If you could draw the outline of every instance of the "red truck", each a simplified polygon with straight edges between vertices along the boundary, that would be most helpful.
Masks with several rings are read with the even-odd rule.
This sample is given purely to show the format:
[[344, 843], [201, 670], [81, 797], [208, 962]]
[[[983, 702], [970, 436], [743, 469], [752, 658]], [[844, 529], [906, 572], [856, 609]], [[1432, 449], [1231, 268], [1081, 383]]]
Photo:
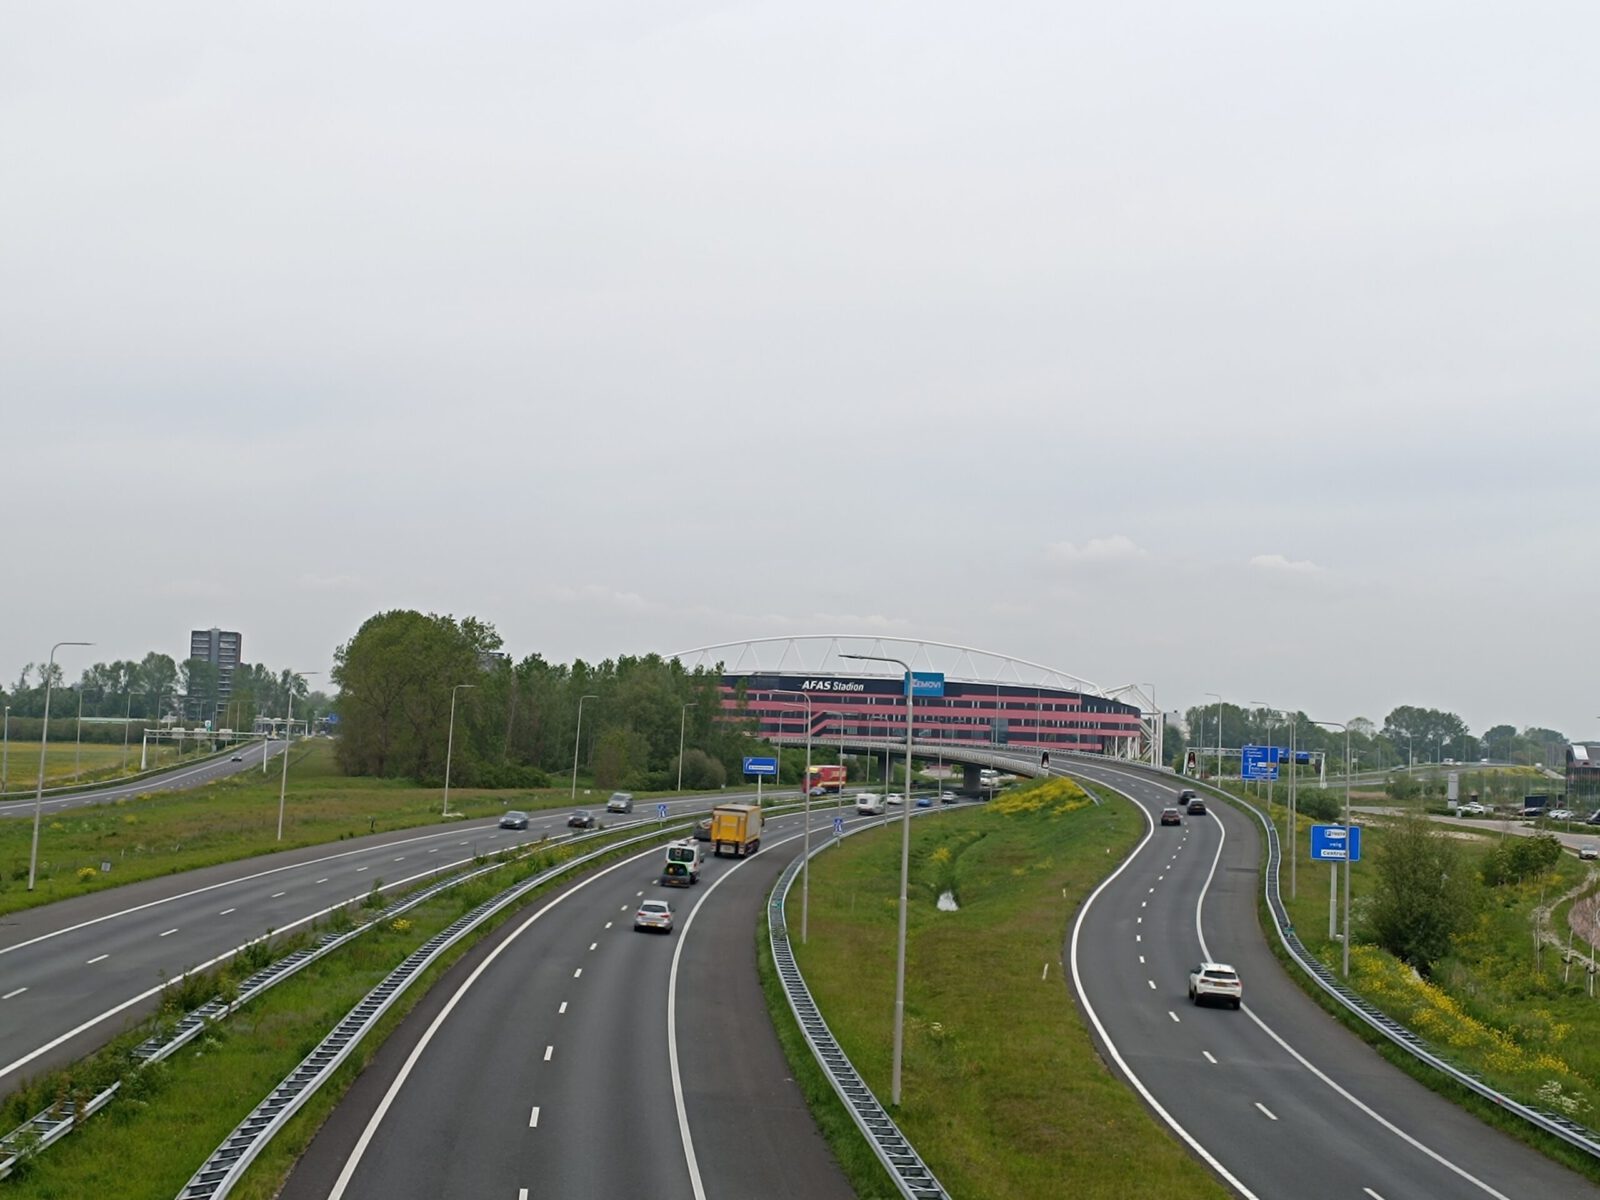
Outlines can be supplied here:
[[806, 790], [810, 795], [837, 794], [842, 792], [846, 784], [846, 768], [841, 765], [817, 765], [810, 768], [806, 781]]

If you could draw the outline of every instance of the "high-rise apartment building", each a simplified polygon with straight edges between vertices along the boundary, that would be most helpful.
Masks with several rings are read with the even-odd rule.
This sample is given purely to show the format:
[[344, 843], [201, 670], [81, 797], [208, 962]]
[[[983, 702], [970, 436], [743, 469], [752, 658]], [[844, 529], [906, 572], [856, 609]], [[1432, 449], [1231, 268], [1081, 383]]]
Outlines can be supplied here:
[[218, 685], [217, 696], [217, 715], [220, 715], [231, 697], [233, 673], [241, 661], [242, 637], [239, 632], [222, 630], [215, 627], [208, 630], [192, 630], [189, 659], [199, 659], [210, 663], [217, 668]]

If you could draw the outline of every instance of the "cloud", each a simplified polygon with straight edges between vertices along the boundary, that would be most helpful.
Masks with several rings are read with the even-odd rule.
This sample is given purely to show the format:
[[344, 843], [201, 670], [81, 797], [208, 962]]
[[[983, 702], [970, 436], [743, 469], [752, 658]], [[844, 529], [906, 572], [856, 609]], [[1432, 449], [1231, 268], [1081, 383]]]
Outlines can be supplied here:
[[1326, 573], [1324, 568], [1308, 560], [1291, 560], [1282, 554], [1255, 555], [1250, 559], [1248, 565], [1257, 569], [1277, 573], [1304, 576], [1320, 575]]
[[1048, 557], [1054, 562], [1070, 567], [1084, 564], [1132, 561], [1147, 558], [1149, 553], [1125, 535], [1115, 534], [1109, 537], [1092, 538], [1080, 545], [1068, 542], [1053, 543], [1047, 549]]

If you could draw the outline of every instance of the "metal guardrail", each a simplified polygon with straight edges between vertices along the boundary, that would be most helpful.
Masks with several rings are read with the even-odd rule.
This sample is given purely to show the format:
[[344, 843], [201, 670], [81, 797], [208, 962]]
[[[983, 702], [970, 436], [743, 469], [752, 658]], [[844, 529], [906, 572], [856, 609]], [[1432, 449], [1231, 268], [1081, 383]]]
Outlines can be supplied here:
[[[471, 910], [423, 943], [355, 1006], [299, 1065], [236, 1127], [178, 1193], [178, 1200], [221, 1200], [240, 1179], [247, 1168], [295, 1112], [316, 1092], [390, 1007], [446, 950], [490, 917], [520, 900], [525, 894], [562, 875], [617, 849], [656, 840], [667, 830], [659, 825], [640, 835], [612, 843], [568, 861], [510, 887]], [[687, 824], [672, 824], [673, 832], [693, 827]]]
[[[947, 1193], [850, 1062], [825, 1022], [801, 974], [789, 941], [784, 906], [791, 885], [806, 859], [802, 854], [785, 867], [768, 901], [769, 942], [774, 962], [793, 1014], [809, 1047], [851, 1116], [902, 1195], [909, 1200], [947, 1200]], [[861, 824], [848, 831], [845, 836], [902, 819], [898, 813], [879, 821]], [[827, 839], [811, 850], [812, 857], [830, 847], [836, 839]]]
[[1263, 892], [1278, 935], [1290, 957], [1325, 992], [1349, 1012], [1396, 1045], [1489, 1102], [1594, 1157], [1600, 1158], [1600, 1133], [1561, 1114], [1527, 1105], [1498, 1091], [1478, 1075], [1446, 1060], [1428, 1041], [1375, 1006], [1338, 980], [1335, 973], [1305, 947], [1292, 925], [1281, 896], [1280, 882], [1281, 852], [1277, 830], [1273, 822], [1252, 803], [1207, 783], [1203, 785], [1210, 791], [1245, 808], [1256, 817], [1267, 833], [1268, 855]]

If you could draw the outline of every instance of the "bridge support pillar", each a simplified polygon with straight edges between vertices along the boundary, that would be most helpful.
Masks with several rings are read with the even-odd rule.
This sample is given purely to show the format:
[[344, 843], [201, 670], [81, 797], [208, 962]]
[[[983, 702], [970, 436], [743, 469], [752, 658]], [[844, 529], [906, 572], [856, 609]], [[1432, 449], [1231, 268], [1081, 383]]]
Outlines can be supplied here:
[[978, 794], [981, 790], [980, 773], [981, 767], [975, 764], [963, 764], [962, 791], [971, 794]]

